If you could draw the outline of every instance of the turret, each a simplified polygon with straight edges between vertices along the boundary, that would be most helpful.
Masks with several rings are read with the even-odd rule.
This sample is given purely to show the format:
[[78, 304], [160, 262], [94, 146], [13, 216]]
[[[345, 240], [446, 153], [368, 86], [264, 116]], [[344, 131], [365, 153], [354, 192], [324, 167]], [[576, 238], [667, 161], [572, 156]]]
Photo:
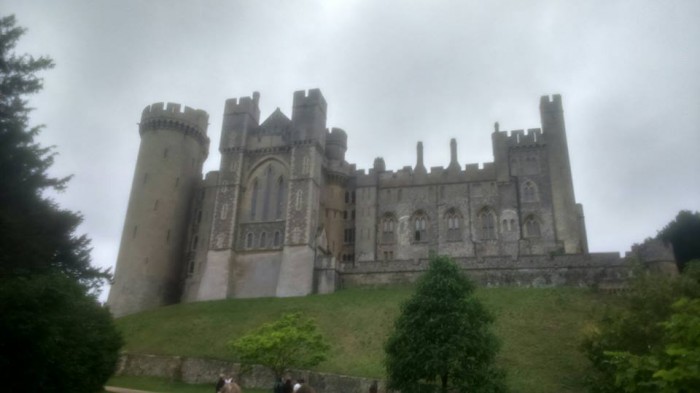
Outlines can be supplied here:
[[384, 159], [381, 157], [376, 157], [373, 164], [373, 169], [375, 173], [382, 173], [386, 171], [386, 167]]
[[293, 98], [292, 122], [296, 132], [295, 139], [300, 141], [311, 140], [316, 140], [322, 148], [325, 147], [326, 129], [326, 116], [327, 104], [325, 99], [319, 89], [311, 89], [307, 91], [295, 91]]
[[345, 131], [339, 128], [332, 128], [327, 136], [326, 143], [325, 153], [327, 158], [331, 160], [344, 161], [345, 159], [345, 154], [347, 150], [347, 135]]
[[115, 273], [115, 281], [110, 292], [108, 304], [116, 317], [177, 302], [180, 297], [180, 280], [184, 262], [182, 258], [189, 210], [194, 190], [201, 178], [202, 164], [208, 153], [209, 141], [206, 135], [208, 120], [207, 112], [186, 107], [182, 112], [180, 104], [167, 104], [158, 103], [147, 107], [143, 111], [139, 128], [141, 140]]
[[580, 232], [580, 228], [574, 193], [566, 132], [563, 113], [561, 95], [553, 95], [552, 97], [546, 96], [541, 97], [540, 108], [542, 127], [542, 134], [546, 145], [549, 163], [550, 178], [552, 189], [552, 201], [554, 213], [555, 227], [557, 240], [563, 242], [566, 253], [579, 253], [585, 251], [587, 247], [582, 242], [583, 237]]

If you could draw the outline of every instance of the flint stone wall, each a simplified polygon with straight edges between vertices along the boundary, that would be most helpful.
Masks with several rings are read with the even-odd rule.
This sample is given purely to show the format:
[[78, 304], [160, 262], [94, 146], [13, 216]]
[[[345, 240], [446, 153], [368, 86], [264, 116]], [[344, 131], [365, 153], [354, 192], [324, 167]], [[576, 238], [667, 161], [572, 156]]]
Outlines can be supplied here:
[[[630, 265], [616, 253], [593, 253], [585, 254], [522, 256], [517, 259], [505, 256], [453, 258], [466, 274], [484, 287], [505, 286], [543, 287], [552, 286], [593, 286], [624, 282], [630, 272]], [[342, 288], [415, 282], [428, 268], [430, 259], [358, 262], [353, 265], [345, 263], [338, 274]]]
[[[221, 360], [183, 357], [126, 353], [122, 353], [120, 357], [115, 375], [148, 376], [180, 381], [191, 384], [202, 384], [211, 383], [213, 387], [220, 374], [233, 374], [240, 385], [245, 388], [267, 389], [271, 391], [275, 380], [272, 372], [261, 366], [254, 366], [242, 376], [240, 364]], [[289, 373], [292, 378], [303, 378], [319, 393], [355, 393], [368, 391], [373, 379], [331, 374], [305, 370], [296, 370], [292, 369]], [[384, 382], [379, 380], [380, 391], [384, 389]]]

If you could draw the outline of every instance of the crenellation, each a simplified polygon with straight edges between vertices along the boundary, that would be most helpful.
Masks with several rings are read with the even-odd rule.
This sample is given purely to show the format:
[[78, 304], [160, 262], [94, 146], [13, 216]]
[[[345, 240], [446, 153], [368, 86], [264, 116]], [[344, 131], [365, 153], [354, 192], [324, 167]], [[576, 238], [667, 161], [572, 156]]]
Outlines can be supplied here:
[[[291, 118], [277, 108], [260, 124], [259, 94], [226, 100], [222, 124], [220, 169], [201, 176], [201, 166], [208, 148], [206, 112], [173, 103], [156, 103], [144, 108], [140, 128], [142, 139], [122, 241], [116, 276], [109, 302], [117, 316], [177, 301], [196, 301], [230, 297], [293, 296], [332, 292], [341, 285], [411, 281], [426, 269], [431, 252], [453, 256], [463, 269], [487, 285], [573, 285], [596, 283], [596, 277], [622, 278], [626, 270], [617, 257], [588, 255], [583, 209], [575, 200], [560, 95], [545, 96], [539, 101], [542, 127], [501, 131], [495, 122], [492, 134], [493, 162], [459, 164], [456, 138], [449, 141], [450, 160], [447, 166], [424, 167], [422, 142], [416, 142], [416, 164], [389, 171], [383, 158], [377, 157], [370, 168], [361, 169], [345, 160], [348, 133], [339, 127], [326, 127], [326, 101], [319, 89], [294, 91]], [[164, 227], [173, 233], [170, 245], [162, 244]], [[174, 132], [144, 132], [159, 129], [173, 130], [195, 138], [182, 137]], [[160, 200], [158, 215], [153, 214], [153, 198]], [[149, 260], [148, 266], [138, 261]]]

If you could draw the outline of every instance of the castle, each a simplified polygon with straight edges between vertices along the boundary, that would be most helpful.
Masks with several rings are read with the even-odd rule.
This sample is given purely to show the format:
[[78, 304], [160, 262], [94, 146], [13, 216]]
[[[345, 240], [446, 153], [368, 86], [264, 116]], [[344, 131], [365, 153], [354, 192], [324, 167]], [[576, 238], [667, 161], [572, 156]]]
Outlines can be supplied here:
[[561, 96], [542, 97], [540, 101], [541, 128], [504, 132], [496, 125], [492, 135], [493, 163], [460, 165], [454, 138], [450, 143], [450, 161], [448, 167], [424, 167], [422, 145], [418, 142], [416, 164], [394, 172], [386, 170], [383, 158], [377, 158], [369, 171], [359, 170], [345, 160], [348, 134], [340, 128], [326, 128], [326, 102], [319, 89], [294, 92], [291, 119], [278, 109], [260, 122], [259, 94], [226, 101], [219, 149], [222, 155], [219, 170], [202, 175], [202, 166], [209, 150], [208, 113], [175, 104], [153, 104], [144, 109], [139, 127], [141, 139], [113, 285], [107, 301], [116, 317], [172, 303], [243, 297], [283, 297], [332, 292], [340, 287], [410, 281], [425, 270], [430, 253], [447, 254], [486, 285], [587, 285], [624, 275], [617, 253], [589, 254], [582, 209], [575, 201]]

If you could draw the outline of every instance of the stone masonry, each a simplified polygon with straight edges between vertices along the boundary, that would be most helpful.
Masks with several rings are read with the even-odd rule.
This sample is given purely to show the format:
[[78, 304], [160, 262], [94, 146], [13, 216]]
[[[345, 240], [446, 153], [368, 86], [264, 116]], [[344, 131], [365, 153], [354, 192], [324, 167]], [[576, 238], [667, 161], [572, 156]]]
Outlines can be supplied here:
[[505, 132], [495, 124], [492, 139], [494, 163], [460, 165], [454, 138], [450, 142], [451, 159], [447, 167], [424, 167], [422, 143], [418, 142], [416, 165], [390, 172], [380, 157], [367, 172], [345, 161], [348, 135], [341, 128], [326, 128], [326, 101], [318, 89], [294, 92], [291, 119], [278, 108], [261, 123], [258, 94], [226, 101], [219, 147], [221, 158], [219, 169], [202, 177], [201, 169], [208, 152], [207, 113], [174, 104], [154, 104], [143, 110], [140, 126], [141, 142], [113, 285], [108, 302], [116, 317], [168, 304], [216, 299], [275, 296], [281, 297], [333, 292], [340, 287], [412, 281], [427, 267], [427, 260], [432, 253], [451, 255], [470, 274], [486, 285], [589, 285], [622, 279], [626, 273], [617, 254], [588, 254], [583, 208], [575, 201], [561, 96], [543, 96], [540, 101], [541, 128]]

